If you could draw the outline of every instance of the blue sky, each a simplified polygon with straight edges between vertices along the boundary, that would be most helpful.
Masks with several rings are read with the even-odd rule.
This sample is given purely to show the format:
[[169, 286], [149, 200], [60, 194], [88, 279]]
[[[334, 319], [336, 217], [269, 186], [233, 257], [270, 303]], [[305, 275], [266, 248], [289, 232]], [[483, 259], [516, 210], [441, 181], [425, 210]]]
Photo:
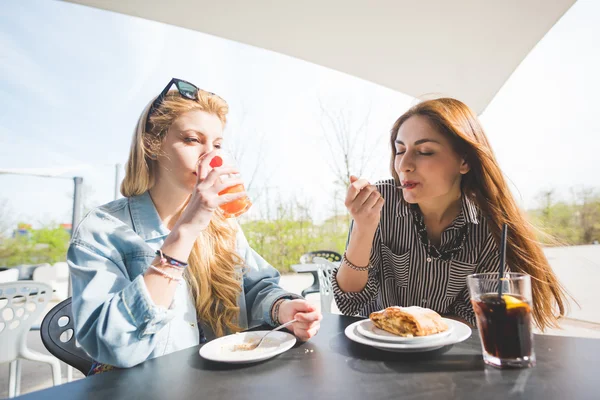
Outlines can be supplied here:
[[[392, 123], [414, 100], [407, 96], [350, 76], [282, 55], [176, 27], [51, 0], [0, 0], [0, 168], [18, 168], [87, 165], [72, 172], [85, 178], [89, 204], [102, 204], [113, 199], [114, 164], [126, 161], [133, 128], [143, 107], [174, 75], [226, 97], [232, 109], [227, 133], [246, 148], [241, 170], [260, 164], [255, 187], [306, 201], [320, 218], [332, 207], [330, 189], [333, 178], [328, 165], [329, 152], [323, 135], [319, 101], [332, 110], [344, 109], [358, 121], [370, 110], [368, 137], [383, 161], [375, 163], [369, 174], [372, 179], [388, 175], [385, 141]], [[595, 120], [600, 101], [596, 93], [600, 92], [600, 25], [600, 1], [579, 0], [522, 63], [482, 115], [482, 121], [502, 167], [513, 185], [512, 189], [524, 207], [535, 207], [535, 196], [541, 189], [556, 188], [567, 199], [569, 187], [580, 185], [600, 188], [597, 154], [600, 149], [600, 130]], [[70, 222], [72, 183], [68, 180], [0, 175], [0, 199], [6, 199], [13, 219], [38, 224], [49, 222]]]

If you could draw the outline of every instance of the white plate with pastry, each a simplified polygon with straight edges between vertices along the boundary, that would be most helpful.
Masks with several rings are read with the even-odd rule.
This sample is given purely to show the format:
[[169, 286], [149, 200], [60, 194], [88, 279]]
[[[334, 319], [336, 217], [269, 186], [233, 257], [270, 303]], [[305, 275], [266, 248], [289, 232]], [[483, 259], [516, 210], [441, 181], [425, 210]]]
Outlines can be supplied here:
[[418, 352], [433, 351], [448, 345], [459, 343], [469, 338], [472, 333], [471, 328], [465, 324], [455, 320], [445, 319], [448, 324], [452, 327], [452, 331], [448, 336], [432, 341], [423, 341], [404, 343], [397, 343], [381, 341], [368, 338], [361, 335], [357, 330], [358, 325], [364, 322], [364, 320], [358, 321], [348, 326], [345, 330], [346, 337], [355, 342], [382, 350], [396, 352]]
[[276, 356], [292, 348], [296, 342], [296, 338], [292, 334], [280, 331], [272, 332], [259, 347], [251, 350], [247, 350], [250, 345], [260, 340], [268, 331], [252, 331], [233, 334], [218, 338], [207, 343], [200, 348], [199, 353], [203, 358], [213, 361], [239, 364], [244, 363], [249, 363], [262, 361]]
[[416, 306], [406, 307], [393, 306], [380, 311], [371, 313], [369, 319], [358, 321], [348, 326], [345, 331], [345, 335], [351, 340], [380, 349], [389, 351], [408, 352], [430, 351], [466, 340], [472, 333], [470, 327], [463, 323], [442, 317], [433, 310]]
[[383, 330], [376, 327], [372, 321], [368, 319], [364, 319], [361, 323], [357, 325], [357, 332], [364, 337], [379, 341], [394, 343], [420, 343], [434, 341], [449, 336], [453, 330], [454, 326], [452, 323], [448, 324], [448, 329], [442, 332], [426, 336], [400, 336]]
[[452, 332], [454, 325], [446, 323], [446, 320], [433, 310], [416, 306], [406, 307], [393, 306], [377, 312], [371, 313], [370, 318], [357, 325], [357, 330], [361, 335], [374, 340], [397, 343], [413, 343], [431, 341], [446, 337]]

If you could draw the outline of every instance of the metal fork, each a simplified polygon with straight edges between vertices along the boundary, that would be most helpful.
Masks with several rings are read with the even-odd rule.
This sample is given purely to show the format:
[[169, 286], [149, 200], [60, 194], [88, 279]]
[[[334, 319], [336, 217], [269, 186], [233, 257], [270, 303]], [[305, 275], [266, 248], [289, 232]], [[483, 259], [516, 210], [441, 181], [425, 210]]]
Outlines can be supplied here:
[[253, 350], [260, 346], [266, 337], [273, 332], [280, 330], [290, 325], [295, 322], [298, 322], [295, 318], [290, 321], [281, 325], [265, 334], [257, 343], [250, 345], [245, 349], [248, 350]]
[[381, 185], [385, 185], [392, 186], [398, 189], [404, 189], [410, 186], [411, 185], [402, 185], [398, 186], [394, 184], [390, 183], [382, 182], [378, 183]]

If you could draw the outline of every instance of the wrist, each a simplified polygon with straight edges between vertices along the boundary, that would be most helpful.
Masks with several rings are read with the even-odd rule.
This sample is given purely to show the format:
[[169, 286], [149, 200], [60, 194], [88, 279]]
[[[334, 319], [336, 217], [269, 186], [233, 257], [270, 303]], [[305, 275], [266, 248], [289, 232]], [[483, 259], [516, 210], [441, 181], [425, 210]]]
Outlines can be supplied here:
[[164, 266], [176, 269], [176, 270], [183, 271], [188, 265], [187, 261], [182, 261], [175, 258], [165, 253], [160, 249], [156, 251], [156, 255], [159, 257], [158, 261], [160, 266]]
[[186, 225], [180, 225], [176, 224], [173, 228], [168, 236], [165, 240], [161, 248], [164, 253], [172, 257], [185, 263], [187, 263], [190, 253], [199, 234], [194, 228]]
[[[370, 260], [368, 260], [359, 266], [355, 264], [347, 258], [347, 254], [348, 253], [344, 252], [342, 260], [342, 264], [346, 265], [350, 268], [357, 271], [364, 272], [369, 271], [372, 267]], [[360, 260], [363, 261], [365, 260]]]
[[285, 303], [290, 301], [291, 300], [285, 298], [281, 298], [276, 301], [273, 305], [271, 311], [271, 318], [275, 326], [278, 326], [286, 322], [281, 319], [281, 306]]
[[190, 240], [195, 241], [198, 236], [205, 230], [208, 224], [201, 224], [188, 222], [184, 220], [180, 219], [175, 225], [171, 231], [171, 233], [175, 233], [179, 238], [186, 240]]
[[366, 241], [370, 243], [373, 239], [377, 230], [379, 224], [371, 225], [360, 225], [355, 222], [352, 228], [351, 236], [351, 240], [353, 239], [359, 242]]

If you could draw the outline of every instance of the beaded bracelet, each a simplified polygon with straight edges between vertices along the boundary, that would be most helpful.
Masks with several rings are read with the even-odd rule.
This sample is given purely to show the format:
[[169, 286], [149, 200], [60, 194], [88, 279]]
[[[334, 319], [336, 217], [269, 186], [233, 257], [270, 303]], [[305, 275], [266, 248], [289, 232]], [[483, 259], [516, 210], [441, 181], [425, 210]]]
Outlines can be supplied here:
[[363, 271], [361, 272], [368, 271], [371, 267], [371, 263], [364, 267], [359, 267], [350, 262], [347, 258], [346, 253], [347, 252], [344, 252], [342, 262], [344, 262], [352, 269], [358, 271]]
[[173, 258], [163, 253], [161, 249], [157, 249], [156, 253], [160, 258], [160, 264], [180, 269], [187, 268], [188, 264]]
[[280, 298], [282, 299], [277, 300], [274, 305], [273, 307], [272, 318], [275, 325], [276, 326], [282, 325], [281, 324], [279, 320], [279, 311], [280, 305], [288, 299], [284, 298]]
[[153, 265], [150, 265], [149, 268], [150, 268], [169, 280], [170, 281], [175, 281], [179, 283], [180, 283], [184, 280], [183, 277], [178, 278], [160, 269]]

